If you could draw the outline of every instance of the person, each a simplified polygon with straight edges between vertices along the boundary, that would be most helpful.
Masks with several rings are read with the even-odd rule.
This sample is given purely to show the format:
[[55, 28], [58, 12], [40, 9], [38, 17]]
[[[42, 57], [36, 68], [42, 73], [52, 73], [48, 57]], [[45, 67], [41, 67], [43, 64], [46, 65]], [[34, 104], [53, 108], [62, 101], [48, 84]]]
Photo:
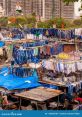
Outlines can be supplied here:
[[63, 89], [64, 95], [63, 93], [60, 97], [60, 102], [63, 103], [64, 103], [68, 101], [70, 104], [72, 102], [73, 98], [73, 96], [71, 94], [67, 93], [67, 89]]
[[82, 104], [82, 97], [79, 97], [77, 93], [75, 93], [74, 96], [74, 100], [77, 101]]
[[3, 105], [9, 104], [8, 103], [8, 101], [7, 96], [4, 92], [0, 92], [0, 110], [3, 110]]
[[4, 40], [2, 39], [4, 38], [1, 32], [1, 27], [0, 30], [0, 40]]
[[0, 110], [3, 110], [2, 107], [3, 100], [1, 91], [0, 94]]
[[3, 48], [3, 57], [6, 61], [8, 59], [6, 50], [7, 49]]

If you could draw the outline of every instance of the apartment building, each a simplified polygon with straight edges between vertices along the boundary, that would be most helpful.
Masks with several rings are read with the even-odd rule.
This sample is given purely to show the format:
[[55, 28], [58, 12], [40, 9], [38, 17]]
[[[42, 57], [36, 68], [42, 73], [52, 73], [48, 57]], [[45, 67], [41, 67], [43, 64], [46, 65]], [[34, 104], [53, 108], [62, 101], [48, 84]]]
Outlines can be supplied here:
[[17, 2], [20, 2], [21, 4], [22, 10], [22, 14], [25, 15], [31, 14], [34, 13], [39, 17], [45, 19], [50, 19], [54, 17], [61, 17], [65, 18], [70, 19], [74, 18], [74, 3], [70, 3], [68, 6], [64, 4], [66, 3], [63, 2], [63, 0], [0, 0], [2, 5], [2, 1], [4, 1], [3, 5], [5, 9], [5, 14], [8, 15], [16, 15], [16, 6]]
[[69, 3], [71, 4], [67, 5], [62, 1], [64, 0], [43, 0], [44, 2], [44, 13], [45, 11], [44, 15], [45, 13], [44, 17], [45, 19], [49, 19], [53, 17], [61, 17], [65, 18], [70, 19], [74, 18], [74, 3]]

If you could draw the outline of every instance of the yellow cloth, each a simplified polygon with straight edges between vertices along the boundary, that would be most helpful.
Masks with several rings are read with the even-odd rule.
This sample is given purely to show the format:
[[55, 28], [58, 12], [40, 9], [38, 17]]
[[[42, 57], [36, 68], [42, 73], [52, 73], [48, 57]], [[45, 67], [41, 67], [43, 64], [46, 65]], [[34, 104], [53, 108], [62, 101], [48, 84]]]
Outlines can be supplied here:
[[70, 57], [71, 56], [65, 53], [60, 53], [57, 57], [60, 59], [69, 59]]

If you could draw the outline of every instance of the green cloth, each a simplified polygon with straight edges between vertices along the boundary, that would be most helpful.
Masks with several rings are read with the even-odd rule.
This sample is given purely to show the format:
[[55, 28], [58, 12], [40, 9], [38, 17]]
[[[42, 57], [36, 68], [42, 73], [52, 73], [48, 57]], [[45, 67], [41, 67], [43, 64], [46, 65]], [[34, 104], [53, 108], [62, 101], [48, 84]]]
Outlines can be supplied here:
[[38, 33], [34, 34], [38, 37], [39, 37], [40, 33], [36, 32]]

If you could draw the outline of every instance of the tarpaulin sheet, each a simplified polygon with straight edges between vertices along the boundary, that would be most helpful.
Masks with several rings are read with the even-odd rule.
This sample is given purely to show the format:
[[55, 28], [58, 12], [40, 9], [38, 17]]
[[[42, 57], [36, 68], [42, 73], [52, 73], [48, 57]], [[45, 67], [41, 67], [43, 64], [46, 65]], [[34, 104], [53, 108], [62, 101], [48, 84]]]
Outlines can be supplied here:
[[6, 44], [4, 42], [0, 41], [0, 48], [4, 46]]
[[0, 75], [4, 75], [8, 73], [9, 72], [9, 68], [7, 67], [3, 67], [0, 71]]
[[7, 88], [5, 89], [12, 90], [17, 89], [28, 88], [37, 87], [41, 85], [38, 83], [38, 77], [36, 71], [34, 71], [33, 75], [29, 77], [25, 78], [21, 78], [11, 74], [4, 76], [5, 75], [0, 75], [0, 87]]

